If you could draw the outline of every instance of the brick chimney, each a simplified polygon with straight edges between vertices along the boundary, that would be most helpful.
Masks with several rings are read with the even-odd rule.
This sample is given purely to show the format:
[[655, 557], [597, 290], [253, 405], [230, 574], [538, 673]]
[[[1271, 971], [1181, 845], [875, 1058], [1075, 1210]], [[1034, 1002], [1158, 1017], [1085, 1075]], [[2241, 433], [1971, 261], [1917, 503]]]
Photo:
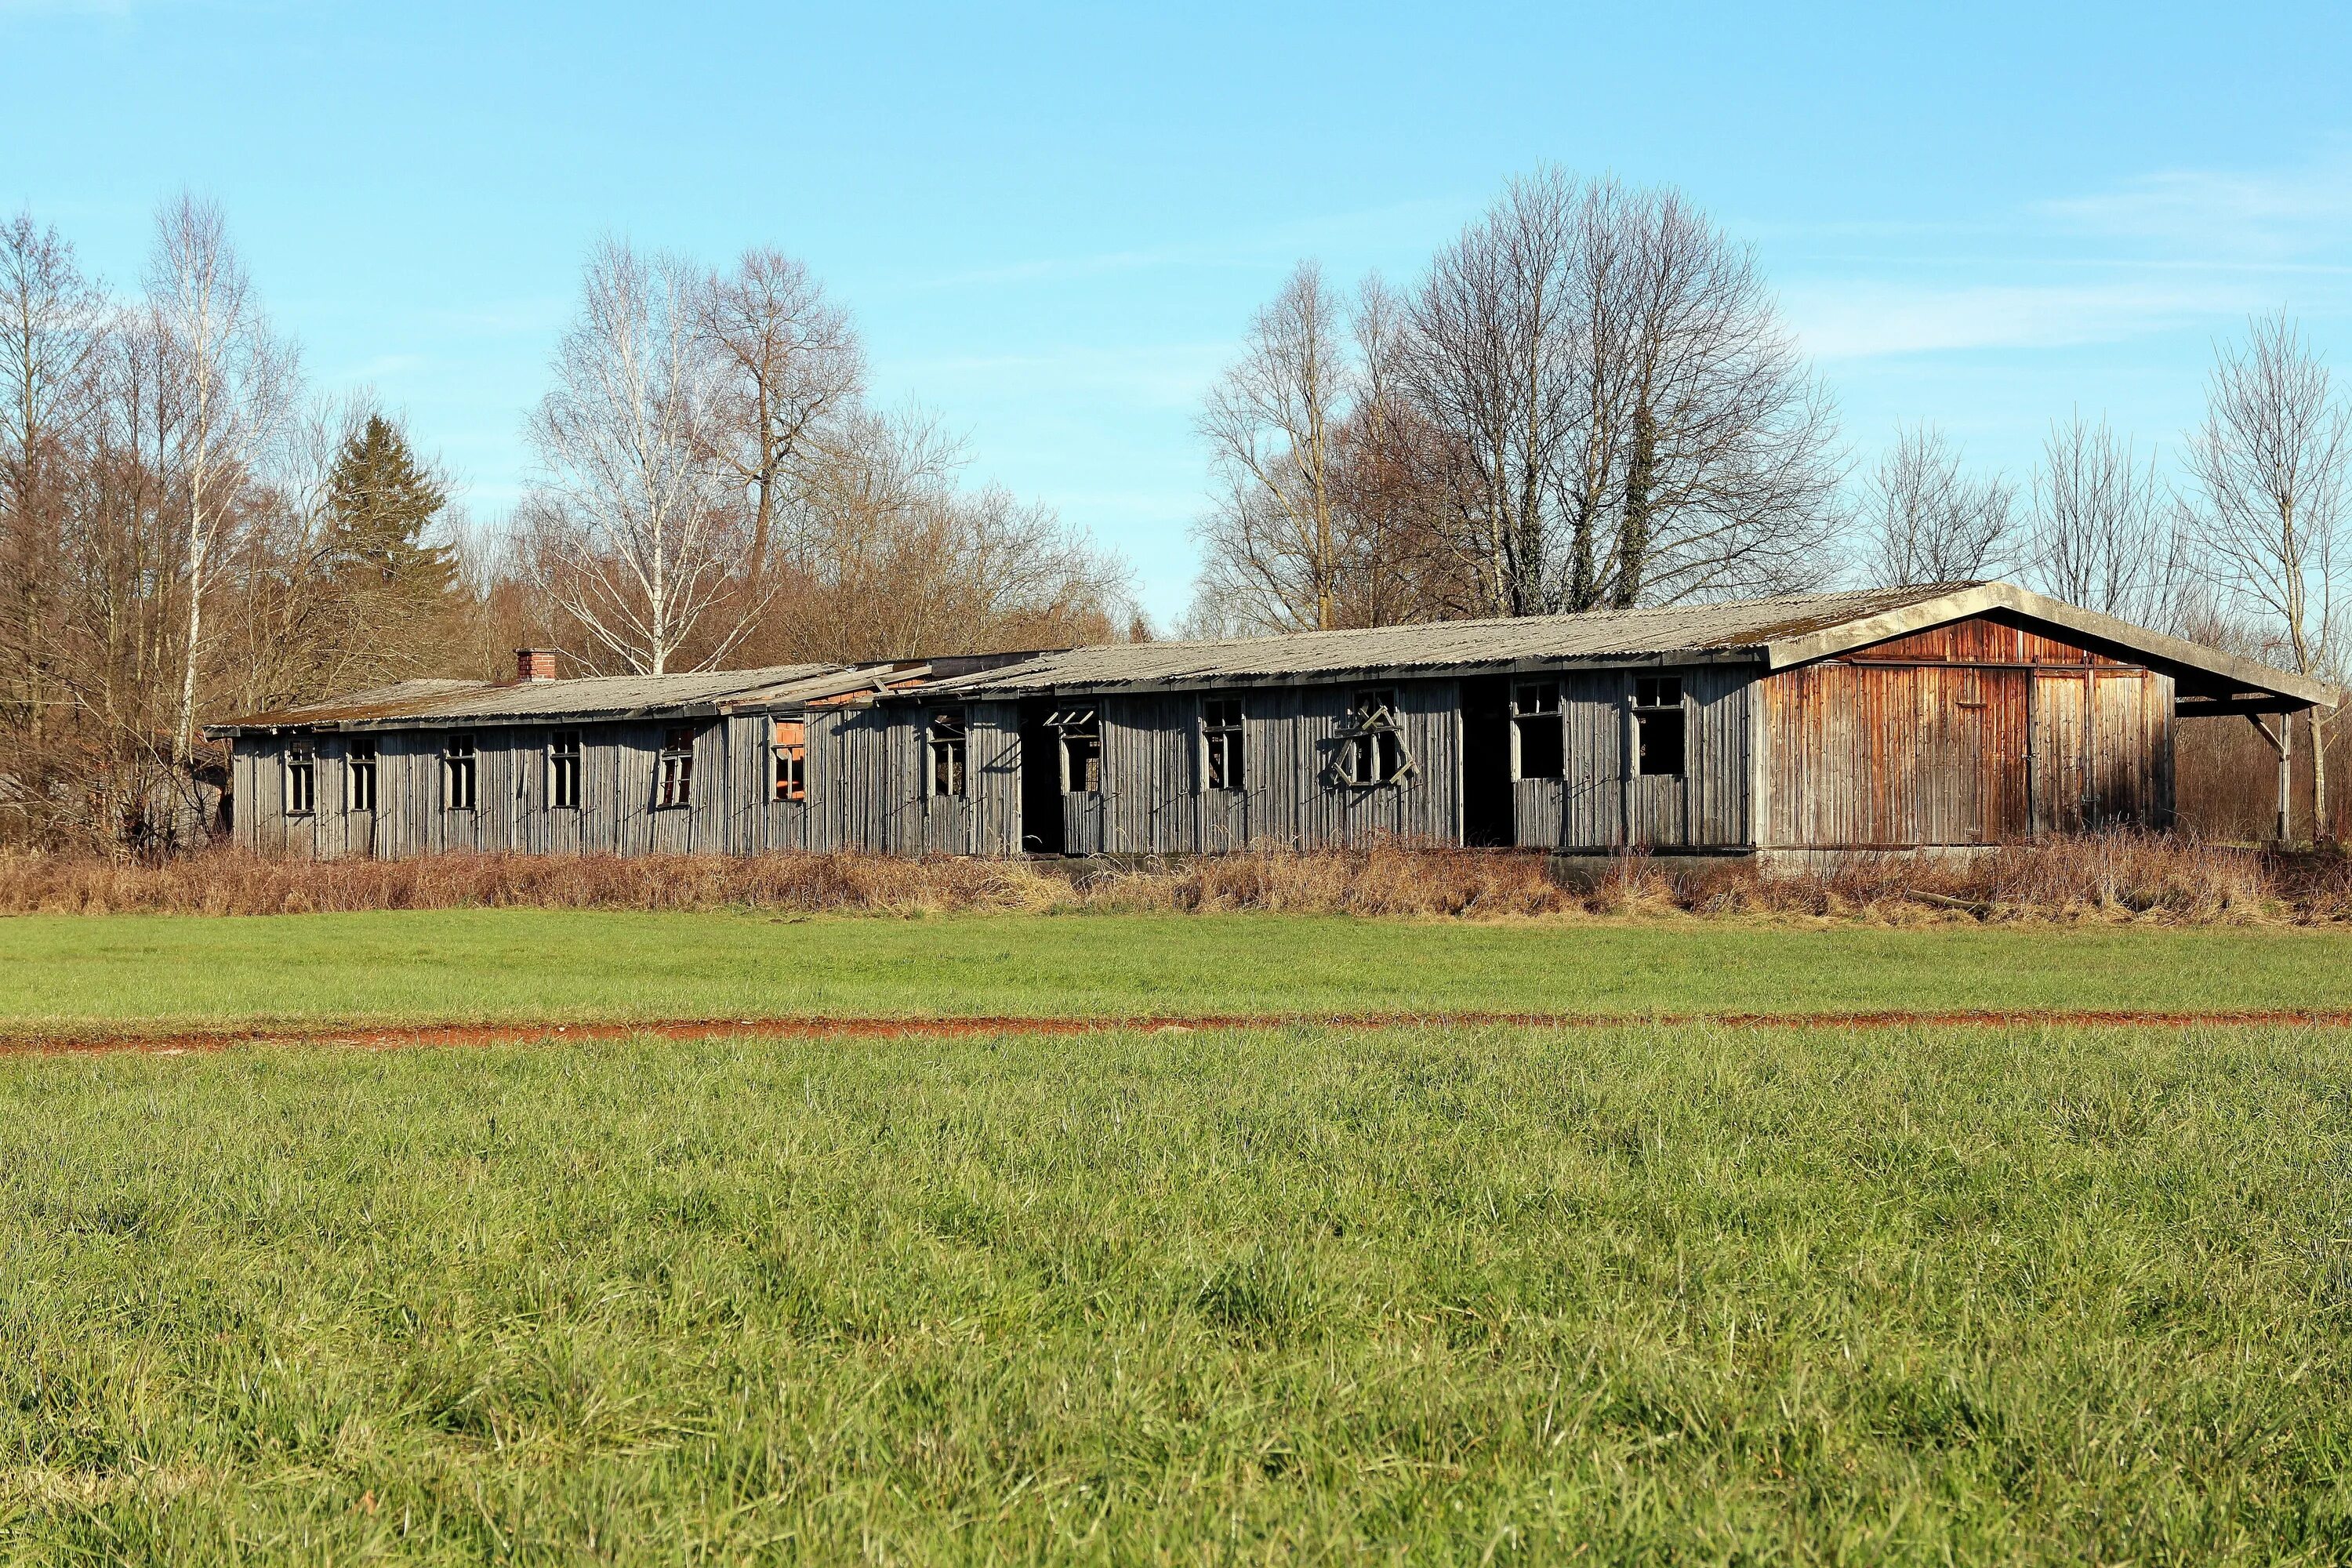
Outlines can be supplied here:
[[556, 652], [551, 649], [526, 648], [516, 651], [516, 679], [518, 683], [535, 683], [554, 681], [558, 679]]

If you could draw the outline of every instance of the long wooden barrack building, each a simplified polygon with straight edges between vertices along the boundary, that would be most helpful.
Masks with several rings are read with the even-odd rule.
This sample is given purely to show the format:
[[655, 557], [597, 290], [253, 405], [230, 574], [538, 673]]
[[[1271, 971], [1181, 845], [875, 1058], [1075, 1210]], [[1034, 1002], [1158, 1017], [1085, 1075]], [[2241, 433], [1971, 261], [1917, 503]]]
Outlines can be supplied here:
[[860, 665], [813, 665], [688, 676], [552, 679], [551, 655], [525, 653], [515, 682], [414, 681], [211, 726], [233, 743], [234, 833], [250, 849], [302, 856], [401, 856], [452, 850], [754, 853], [846, 847], [897, 854], [1182, 854], [1362, 843], [1377, 836], [1580, 854], [1811, 852], [1980, 846], [2119, 821], [2163, 827], [2173, 817], [2173, 728], [2181, 719], [2285, 714], [2341, 700], [2329, 686], [1996, 583], [1967, 583], [1614, 612]]

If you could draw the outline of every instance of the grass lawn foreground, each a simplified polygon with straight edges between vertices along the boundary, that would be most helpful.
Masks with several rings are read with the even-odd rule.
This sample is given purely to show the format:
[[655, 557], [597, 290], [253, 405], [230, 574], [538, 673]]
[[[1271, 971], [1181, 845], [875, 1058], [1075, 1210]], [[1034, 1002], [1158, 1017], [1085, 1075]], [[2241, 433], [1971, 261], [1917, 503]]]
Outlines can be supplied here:
[[1437, 1023], [844, 1039], [774, 1031], [380, 1052], [278, 1044], [212, 1053], [0, 1056], [0, 1558], [189, 1563], [508, 1562], [2352, 1562], [2352, 1031], [2296, 1026], [1760, 1027], [1640, 1021], [1670, 1013], [2343, 1007], [2352, 938], [2305, 931], [1111, 916], [835, 919], [473, 910], [425, 914], [0, 920], [0, 1034], [39, 1037], [280, 1024], [842, 1015], [1623, 1014], [1624, 1025], [1543, 1028]]
[[34, 916], [0, 920], [0, 1036], [320, 1022], [549, 1021], [838, 1015], [1113, 1016], [1484, 1011], [1659, 1014], [1979, 1009], [2211, 1010], [2342, 1007], [2352, 1002], [2352, 932], [2284, 928], [1875, 926], [1696, 921], [1481, 923], [1255, 915], [968, 916], [924, 920], [474, 910], [243, 918]]
[[853, 1042], [772, 1037], [377, 1053], [307, 1049], [0, 1059], [1, 1540], [47, 1561], [1314, 1561], [2330, 1562], [2352, 1557], [2352, 1093], [2347, 1036], [2299, 1028], [1812, 1030], [1322, 1028]]

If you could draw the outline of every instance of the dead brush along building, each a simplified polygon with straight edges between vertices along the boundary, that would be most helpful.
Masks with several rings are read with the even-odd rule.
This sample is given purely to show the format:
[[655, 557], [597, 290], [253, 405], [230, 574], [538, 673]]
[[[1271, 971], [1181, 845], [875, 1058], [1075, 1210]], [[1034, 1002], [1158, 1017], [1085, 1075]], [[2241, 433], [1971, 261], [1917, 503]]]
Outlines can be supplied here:
[[2169, 824], [2176, 720], [2288, 713], [2339, 701], [2334, 688], [1996, 583], [1968, 583], [1640, 610], [856, 666], [802, 666], [715, 674], [552, 679], [551, 656], [524, 653], [514, 683], [414, 681], [211, 727], [233, 742], [236, 841], [267, 854], [402, 856], [453, 850], [753, 853], [845, 848], [899, 854], [1178, 854], [1360, 844], [1379, 836], [1581, 854], [1802, 852], [1977, 846], [2107, 823]]

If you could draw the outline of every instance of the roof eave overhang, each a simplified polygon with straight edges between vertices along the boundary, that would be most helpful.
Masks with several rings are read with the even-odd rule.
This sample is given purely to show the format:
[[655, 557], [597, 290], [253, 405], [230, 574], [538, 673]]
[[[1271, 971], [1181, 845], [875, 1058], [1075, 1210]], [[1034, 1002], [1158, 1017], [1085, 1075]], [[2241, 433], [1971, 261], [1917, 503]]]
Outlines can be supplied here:
[[1585, 668], [1643, 668], [1707, 664], [1759, 665], [1763, 661], [1763, 649], [1756, 646], [1576, 656], [1545, 655], [1505, 660], [1465, 660], [1440, 664], [1372, 665], [1298, 671], [1183, 675], [1129, 680], [1072, 679], [1047, 681], [946, 683], [888, 695], [908, 701], [1009, 700], [1076, 693], [1094, 695], [1146, 695], [1355, 683], [1371, 680], [1446, 679], [1464, 677], [1542, 674]]
[[487, 729], [725, 717], [735, 714], [796, 710], [810, 703], [849, 695], [887, 690], [891, 683], [921, 679], [929, 668], [919, 663], [900, 662], [854, 667], [833, 678], [816, 677], [762, 690], [727, 694], [690, 702], [550, 710], [521, 714], [414, 713], [315, 717], [258, 715], [201, 727], [203, 734], [217, 740], [245, 734], [280, 734], [383, 731], [419, 729]]
[[2338, 707], [2346, 695], [2330, 684], [2228, 654], [1998, 582], [1977, 585], [1764, 646], [1767, 668], [1780, 671], [1999, 609], [2074, 633], [2090, 642], [2126, 652], [2148, 663], [2189, 671], [2231, 689], [2264, 693], [2299, 707]]
[[716, 700], [698, 703], [564, 710], [527, 714], [425, 714], [306, 720], [290, 716], [273, 720], [259, 720], [204, 727], [207, 735], [372, 732], [422, 729], [491, 729], [719, 717], [726, 710]]

